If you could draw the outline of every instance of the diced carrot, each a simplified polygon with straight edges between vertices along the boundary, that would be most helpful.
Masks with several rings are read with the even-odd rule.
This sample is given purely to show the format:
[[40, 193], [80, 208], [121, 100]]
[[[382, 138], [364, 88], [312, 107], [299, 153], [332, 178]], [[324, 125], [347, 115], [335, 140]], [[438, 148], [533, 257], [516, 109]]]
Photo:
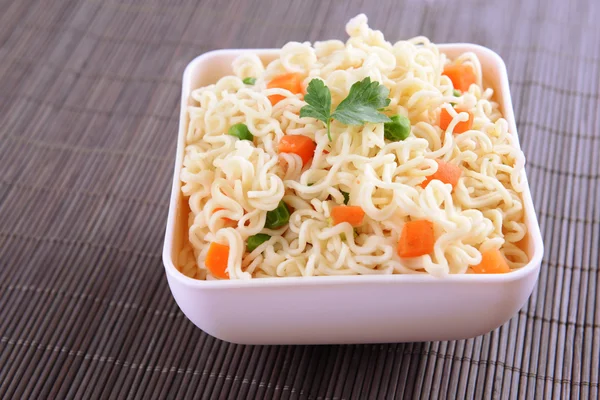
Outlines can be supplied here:
[[210, 245], [205, 261], [206, 266], [213, 276], [222, 279], [229, 279], [229, 275], [227, 270], [229, 251], [229, 246], [220, 244], [213, 241]]
[[480, 274], [503, 273], [510, 272], [510, 268], [507, 263], [501, 252], [497, 249], [490, 249], [482, 252], [482, 260], [480, 264], [471, 267], [474, 272]]
[[474, 71], [471, 65], [465, 64], [453, 64], [447, 65], [444, 69], [443, 74], [449, 77], [453, 84], [454, 88], [461, 91], [461, 92], [468, 91], [469, 87], [476, 82], [476, 76]]
[[453, 189], [456, 186], [461, 175], [461, 170], [458, 166], [444, 162], [445, 161], [436, 160], [438, 167], [437, 171], [433, 174], [426, 177], [426, 180], [419, 185], [424, 188], [433, 180], [436, 179], [441, 181], [446, 184], [448, 183], [452, 185]]
[[[232, 224], [238, 224], [238, 221], [225, 217], [222, 218], [222, 219], [225, 223]], [[220, 210], [224, 210], [224, 208], [222, 208], [218, 207], [213, 210], [213, 213], [218, 211]], [[251, 225], [250, 224], [250, 220], [246, 220], [244, 225], [247, 226]]]
[[[277, 76], [267, 84], [267, 88], [280, 88], [285, 89], [295, 94], [299, 94], [303, 93], [303, 86], [302, 88], [303, 77], [301, 74], [295, 73], [289, 73]], [[285, 98], [285, 96], [279, 95], [272, 95], [268, 97], [273, 106]]]
[[314, 155], [316, 144], [313, 140], [306, 136], [300, 135], [287, 135], [282, 137], [279, 144], [278, 148], [279, 152], [286, 153], [291, 153], [299, 155], [303, 161], [303, 165], [306, 165]]
[[287, 203], [285, 203], [286, 207], [287, 208], [290, 215], [296, 210], [292, 207], [292, 206]]
[[[468, 121], [461, 121], [456, 124], [454, 128], [453, 133], [458, 134], [463, 133], [471, 129], [473, 122], [474, 116], [470, 111], [466, 111], [456, 110], [458, 112], [467, 112], [469, 116]], [[445, 131], [453, 120], [453, 118], [450, 114], [443, 106], [440, 113], [440, 118], [439, 125], [441, 129]]]
[[415, 257], [429, 254], [433, 251], [435, 239], [434, 238], [434, 230], [433, 223], [428, 220], [417, 220], [406, 222], [401, 233], [397, 248], [397, 252], [400, 257]]
[[331, 211], [331, 215], [334, 225], [346, 222], [350, 223], [353, 227], [357, 227], [362, 225], [365, 214], [364, 210], [358, 206], [354, 206], [341, 205], [337, 206], [334, 206]]
[[[222, 220], [228, 223], [235, 223], [236, 221], [226, 217], [223, 217]], [[220, 207], [218, 207], [214, 209], [213, 212], [214, 213], [221, 210], [224, 210], [224, 208]]]

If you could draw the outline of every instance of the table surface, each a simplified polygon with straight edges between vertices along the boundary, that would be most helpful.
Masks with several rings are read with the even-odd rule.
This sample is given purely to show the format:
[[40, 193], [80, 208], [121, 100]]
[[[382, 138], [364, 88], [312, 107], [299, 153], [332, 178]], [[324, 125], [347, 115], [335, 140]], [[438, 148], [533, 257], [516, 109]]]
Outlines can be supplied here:
[[[404, 0], [207, 1], [0, 0], [0, 295], [0, 398], [296, 398], [319, 399], [376, 398], [598, 398], [600, 355], [599, 259], [600, 227], [600, 49], [599, 1], [481, 1]], [[184, 67], [193, 57], [215, 48], [279, 47], [291, 40], [345, 39], [344, 22], [361, 11], [368, 14], [372, 26], [383, 31], [390, 41], [424, 34], [437, 42], [474, 42], [497, 51], [507, 62], [521, 142], [527, 157], [527, 171], [546, 246], [540, 279], [527, 305], [508, 323], [489, 334], [466, 341], [372, 345], [309, 346], [245, 346], [228, 344], [202, 333], [183, 316], [172, 298], [162, 269], [161, 254], [176, 141], [181, 77]]]

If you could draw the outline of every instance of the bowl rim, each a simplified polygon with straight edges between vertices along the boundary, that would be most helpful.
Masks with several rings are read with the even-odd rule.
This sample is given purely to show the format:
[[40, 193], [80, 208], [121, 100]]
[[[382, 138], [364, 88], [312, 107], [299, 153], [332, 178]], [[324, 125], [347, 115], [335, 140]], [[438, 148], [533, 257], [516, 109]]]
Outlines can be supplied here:
[[[167, 275], [171, 278], [188, 287], [206, 289], [276, 287], [321, 285], [392, 284], [408, 283], [413, 284], [438, 284], [461, 283], [494, 284], [518, 281], [533, 273], [537, 275], [542, 260], [544, 248], [539, 224], [531, 196], [531, 192], [525, 169], [521, 170], [521, 177], [525, 183], [525, 189], [522, 193], [524, 208], [529, 223], [527, 227], [533, 246], [533, 254], [528, 263], [520, 269], [504, 274], [455, 274], [440, 278], [427, 274], [355, 275], [333, 276], [287, 277], [273, 277], [244, 280], [197, 280], [184, 275], [175, 267], [172, 256], [177, 209], [181, 186], [179, 177], [183, 162], [185, 130], [187, 114], [187, 105], [193, 72], [198, 64], [208, 62], [215, 57], [238, 55], [249, 53], [267, 56], [279, 54], [280, 49], [270, 48], [222, 49], [206, 52], [194, 58], [186, 67], [183, 74], [177, 147], [167, 223], [162, 255], [163, 264]], [[507, 120], [517, 147], [521, 150], [513, 109], [506, 66], [502, 58], [494, 51], [484, 46], [468, 43], [443, 43], [435, 45], [442, 51], [471, 52], [491, 58], [498, 69], [502, 99], [503, 117]]]

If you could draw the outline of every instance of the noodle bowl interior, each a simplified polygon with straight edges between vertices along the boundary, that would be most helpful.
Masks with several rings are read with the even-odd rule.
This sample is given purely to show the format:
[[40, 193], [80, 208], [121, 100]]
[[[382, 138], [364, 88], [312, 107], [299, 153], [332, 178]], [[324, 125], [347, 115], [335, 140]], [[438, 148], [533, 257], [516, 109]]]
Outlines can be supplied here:
[[424, 36], [389, 44], [380, 31], [370, 29], [362, 13], [346, 24], [347, 42], [332, 40], [313, 43], [288, 42], [275, 60], [264, 64], [256, 54], [243, 54], [233, 62], [233, 74], [192, 92], [187, 112], [189, 118], [181, 178], [184, 198], [189, 205], [187, 240], [177, 266], [183, 274], [196, 279], [245, 279], [269, 277], [387, 274], [429, 274], [440, 278], [450, 274], [481, 273], [506, 273], [524, 266], [529, 260], [521, 245], [526, 235], [522, 195], [525, 188], [521, 173], [525, 162], [491, 89], [484, 87], [480, 62], [472, 52], [450, 59]]

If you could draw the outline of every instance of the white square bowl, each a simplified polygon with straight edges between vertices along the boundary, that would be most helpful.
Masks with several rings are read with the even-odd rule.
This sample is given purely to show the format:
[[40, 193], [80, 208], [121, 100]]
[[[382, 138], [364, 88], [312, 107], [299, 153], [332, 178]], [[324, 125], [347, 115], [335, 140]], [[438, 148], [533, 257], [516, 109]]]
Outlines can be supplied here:
[[[177, 270], [177, 258], [187, 232], [188, 207], [183, 201], [179, 179], [184, 155], [185, 139], [188, 123], [187, 108], [189, 96], [193, 89], [213, 83], [221, 77], [232, 73], [232, 61], [242, 53], [255, 53], [266, 63], [277, 57], [279, 49], [232, 49], [208, 52], [193, 60], [184, 71], [177, 153], [163, 254], [164, 267], [173, 296], [184, 314], [198, 327], [219, 339], [242, 344], [330, 344], [404, 342], [465, 339], [486, 333], [505, 323], [524, 305], [531, 293], [538, 277], [543, 251], [542, 239], [528, 185], [523, 194], [525, 217], [528, 232], [525, 242], [530, 262], [522, 268], [508, 274], [486, 275], [452, 275], [442, 279], [426, 275], [348, 276], [265, 278], [242, 281], [201, 281], [188, 278]], [[474, 44], [445, 44], [438, 47], [451, 58], [468, 51], [475, 53], [480, 59], [486, 84], [491, 87], [519, 146], [505, 63], [495, 52]], [[525, 170], [522, 175], [526, 182]]]

